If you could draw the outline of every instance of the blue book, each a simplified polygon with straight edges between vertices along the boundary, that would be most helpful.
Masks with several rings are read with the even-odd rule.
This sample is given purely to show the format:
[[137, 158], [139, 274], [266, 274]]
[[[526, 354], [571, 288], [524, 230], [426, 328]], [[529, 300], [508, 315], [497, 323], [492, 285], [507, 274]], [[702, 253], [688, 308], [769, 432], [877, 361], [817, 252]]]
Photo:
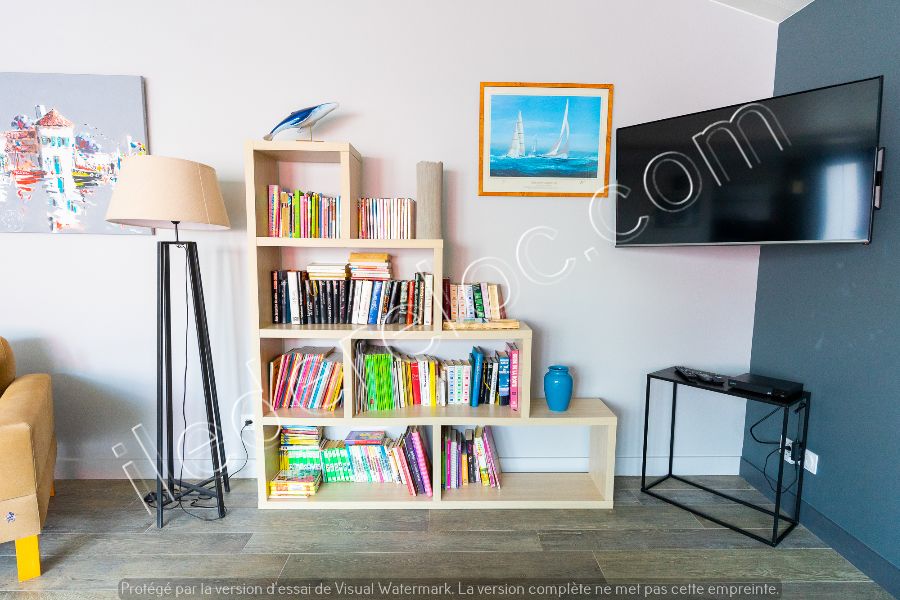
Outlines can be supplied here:
[[500, 405], [508, 405], [510, 392], [510, 361], [508, 353], [500, 350], [497, 354], [499, 364], [498, 369], [498, 384], [500, 401]]
[[377, 324], [378, 320], [380, 299], [383, 285], [383, 281], [375, 281], [373, 284], [372, 296], [371, 300], [369, 313], [367, 322], [370, 324]]
[[479, 393], [481, 386], [481, 379], [484, 356], [478, 347], [474, 346], [471, 353], [472, 371], [472, 379], [470, 387], [470, 406], [477, 407], [479, 403]]

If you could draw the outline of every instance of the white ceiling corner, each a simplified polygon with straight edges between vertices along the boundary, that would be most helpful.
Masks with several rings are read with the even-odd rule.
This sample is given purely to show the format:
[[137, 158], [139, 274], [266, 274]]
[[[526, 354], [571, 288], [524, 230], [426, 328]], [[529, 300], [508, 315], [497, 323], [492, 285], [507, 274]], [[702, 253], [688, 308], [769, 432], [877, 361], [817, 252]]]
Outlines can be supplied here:
[[812, 2], [814, 0], [712, 0], [712, 1], [732, 8], [776, 23], [780, 23], [799, 11]]

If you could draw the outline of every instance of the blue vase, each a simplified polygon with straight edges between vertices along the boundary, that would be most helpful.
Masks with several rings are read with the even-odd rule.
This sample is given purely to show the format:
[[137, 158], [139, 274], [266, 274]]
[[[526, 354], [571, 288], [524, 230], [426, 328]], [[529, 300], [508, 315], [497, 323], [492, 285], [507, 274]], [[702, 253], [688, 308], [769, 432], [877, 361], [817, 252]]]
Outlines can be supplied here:
[[560, 365], [551, 365], [544, 377], [544, 391], [548, 407], [551, 411], [558, 412], [562, 412], [568, 409], [572, 394], [573, 384], [572, 378], [568, 371], [568, 367]]

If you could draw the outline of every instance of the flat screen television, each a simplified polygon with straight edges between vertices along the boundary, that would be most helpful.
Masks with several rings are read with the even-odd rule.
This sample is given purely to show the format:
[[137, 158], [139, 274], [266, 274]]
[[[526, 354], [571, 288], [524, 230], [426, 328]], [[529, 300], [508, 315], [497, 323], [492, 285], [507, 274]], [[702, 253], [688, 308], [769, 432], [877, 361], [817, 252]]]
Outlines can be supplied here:
[[880, 154], [879, 141], [882, 77], [871, 78], [617, 129], [616, 158], [616, 246], [635, 246], [844, 242], [866, 243], [871, 241], [873, 210], [880, 195]]

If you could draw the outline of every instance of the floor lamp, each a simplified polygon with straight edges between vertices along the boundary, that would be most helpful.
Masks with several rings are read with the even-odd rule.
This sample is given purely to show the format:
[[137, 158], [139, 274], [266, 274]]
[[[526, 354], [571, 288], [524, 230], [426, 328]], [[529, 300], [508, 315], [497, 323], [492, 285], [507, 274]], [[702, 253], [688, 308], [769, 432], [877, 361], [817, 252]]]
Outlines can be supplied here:
[[[156, 495], [157, 527], [163, 527], [164, 507], [193, 494], [204, 495], [215, 499], [219, 518], [225, 515], [224, 492], [230, 491], [226, 459], [196, 242], [179, 240], [179, 229], [210, 230], [229, 229], [229, 223], [214, 169], [208, 166], [187, 160], [147, 155], [128, 157], [123, 163], [105, 220], [117, 224], [155, 228], [175, 228], [175, 241], [157, 241], [157, 447], [156, 462], [157, 484]], [[198, 344], [213, 472], [211, 477], [198, 483], [185, 482], [175, 476], [173, 425], [171, 301], [170, 294], [170, 251], [173, 246], [185, 250]]]

